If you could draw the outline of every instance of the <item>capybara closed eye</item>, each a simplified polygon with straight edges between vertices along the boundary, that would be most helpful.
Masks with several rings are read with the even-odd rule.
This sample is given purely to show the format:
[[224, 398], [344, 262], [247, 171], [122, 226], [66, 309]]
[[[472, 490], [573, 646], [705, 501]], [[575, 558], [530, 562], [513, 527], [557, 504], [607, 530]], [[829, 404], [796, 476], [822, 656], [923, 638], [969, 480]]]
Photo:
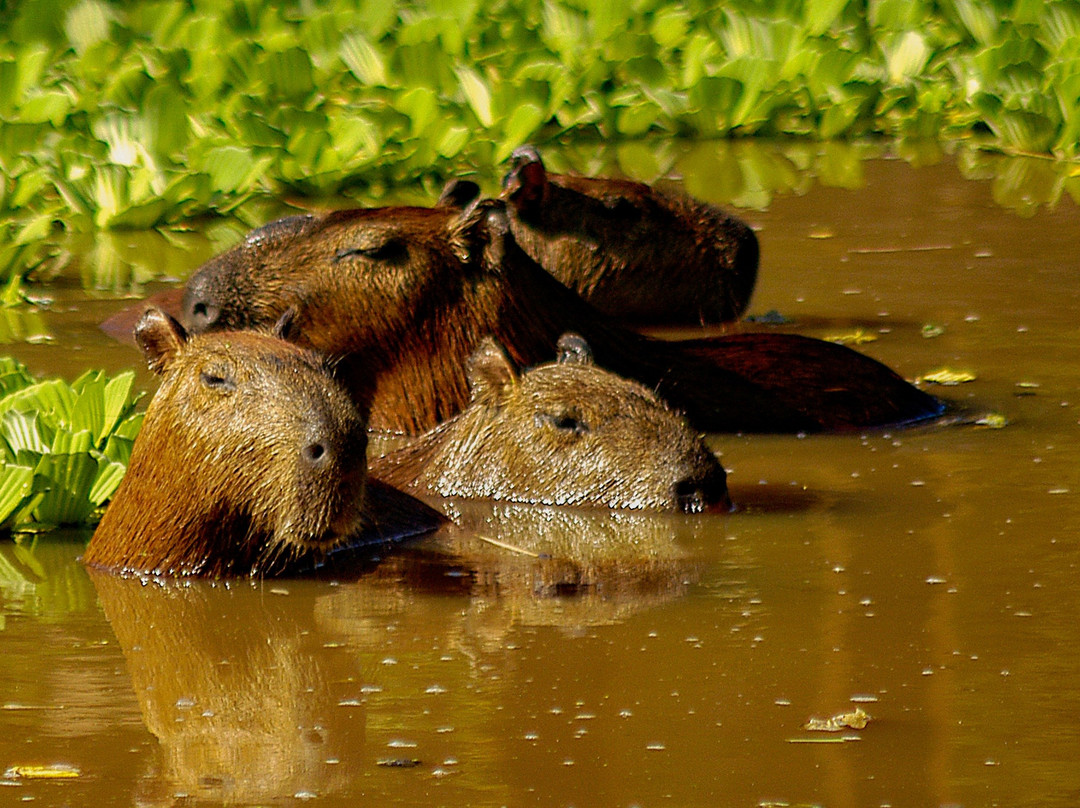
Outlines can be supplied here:
[[588, 344], [577, 335], [568, 334], [559, 339], [560, 359], [520, 373], [496, 341], [487, 338], [470, 358], [468, 370], [473, 402], [460, 415], [370, 463], [372, 475], [413, 493], [558, 505], [587, 505], [617, 508], [685, 510], [729, 509], [724, 469], [696, 431], [644, 386], [594, 366]]

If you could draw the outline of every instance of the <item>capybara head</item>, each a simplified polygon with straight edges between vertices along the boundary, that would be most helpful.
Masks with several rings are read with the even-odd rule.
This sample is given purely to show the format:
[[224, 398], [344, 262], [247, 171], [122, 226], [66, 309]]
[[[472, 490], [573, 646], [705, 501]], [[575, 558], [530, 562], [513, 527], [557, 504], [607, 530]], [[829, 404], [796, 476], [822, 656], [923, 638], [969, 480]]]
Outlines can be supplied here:
[[544, 504], [701, 511], [708, 507], [728, 507], [725, 470], [697, 432], [646, 387], [595, 366], [588, 344], [579, 336], [567, 333], [559, 340], [559, 360], [520, 372], [496, 341], [487, 338], [470, 358], [467, 367], [473, 402], [462, 414], [371, 464], [372, 475], [412, 492]]
[[[514, 151], [501, 195], [509, 204], [512, 231], [517, 242], [534, 260], [597, 308], [613, 316], [637, 320], [694, 323], [722, 322], [738, 318], [747, 307], [755, 285], [759, 259], [759, 243], [752, 229], [740, 219], [716, 207], [684, 195], [665, 192], [635, 181], [548, 174], [537, 149], [527, 145]], [[444, 205], [467, 198], [468, 183], [450, 185], [443, 195]]]
[[358, 412], [320, 355], [282, 340], [291, 315], [285, 314], [274, 333], [229, 332], [189, 337], [180, 324], [158, 310], [150, 308], [136, 326], [136, 340], [162, 382], [149, 407], [125, 477], [83, 556], [87, 564], [121, 570], [173, 576], [271, 574], [282, 570], [299, 557], [320, 555], [360, 530], [366, 478], [366, 429]]

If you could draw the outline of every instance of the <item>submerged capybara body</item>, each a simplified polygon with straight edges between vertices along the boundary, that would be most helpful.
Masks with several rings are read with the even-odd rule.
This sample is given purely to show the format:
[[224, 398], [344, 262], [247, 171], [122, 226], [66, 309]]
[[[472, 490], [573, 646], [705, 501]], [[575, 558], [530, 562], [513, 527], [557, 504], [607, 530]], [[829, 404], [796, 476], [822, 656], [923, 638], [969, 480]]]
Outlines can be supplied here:
[[809, 432], [905, 422], [940, 414], [941, 404], [876, 361], [843, 346], [804, 337], [778, 334], [745, 334], [677, 342], [654, 341], [622, 327], [584, 302], [528, 257], [513, 239], [504, 203], [484, 199], [462, 211], [451, 207], [362, 209], [288, 218], [253, 231], [241, 244], [208, 262], [188, 279], [183, 305], [184, 321], [195, 331], [272, 324], [287, 308], [296, 307], [302, 338], [311, 346], [341, 360], [338, 370], [374, 428], [419, 433], [456, 414], [470, 402], [465, 362], [486, 335], [494, 337], [520, 366], [534, 366], [552, 357], [559, 336], [568, 330], [581, 334], [592, 347], [598, 365], [644, 383], [686, 415], [695, 428], [707, 431]]
[[[366, 426], [344, 389], [333, 380], [322, 357], [272, 334], [231, 332], [189, 338], [180, 325], [158, 310], [150, 308], [136, 326], [136, 339], [162, 383], [149, 408], [124, 478], [83, 556], [87, 564], [121, 571], [169, 576], [215, 576], [271, 574], [288, 570], [301, 560], [313, 561], [342, 544], [374, 538], [372, 526], [382, 516], [402, 519], [402, 531], [424, 532], [441, 521], [431, 510], [401, 493], [366, 489]], [[278, 326], [287, 328], [288, 314]]]
[[472, 401], [462, 413], [383, 457], [371, 459], [370, 472], [384, 482], [413, 493], [555, 505], [582, 505], [638, 509], [679, 509], [689, 512], [729, 507], [724, 469], [696, 431], [644, 386], [594, 366], [587, 343], [576, 335], [566, 334], [559, 340], [560, 359], [520, 373], [496, 341], [487, 338], [469, 359], [468, 372]]
[[626, 180], [548, 174], [538, 152], [530, 146], [515, 150], [501, 195], [507, 202], [510, 226], [516, 241], [531, 258], [601, 311], [613, 316], [639, 322], [714, 323], [736, 320], [747, 308], [755, 285], [759, 260], [759, 243], [752, 229], [738, 218], [711, 205], [683, 195], [666, 193], [642, 183]]

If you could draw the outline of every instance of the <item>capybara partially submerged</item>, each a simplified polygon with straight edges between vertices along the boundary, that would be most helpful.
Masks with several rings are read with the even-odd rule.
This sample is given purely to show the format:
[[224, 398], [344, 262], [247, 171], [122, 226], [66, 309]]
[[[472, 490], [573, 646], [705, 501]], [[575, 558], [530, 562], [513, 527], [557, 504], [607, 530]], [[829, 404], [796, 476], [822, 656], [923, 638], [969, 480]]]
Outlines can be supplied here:
[[644, 386], [594, 366], [587, 342], [569, 333], [559, 340], [560, 359], [520, 373], [496, 341], [487, 338], [467, 362], [472, 402], [462, 413], [384, 456], [370, 461], [370, 473], [384, 482], [414, 493], [556, 505], [588, 505], [615, 508], [677, 509], [695, 513], [708, 507], [729, 508], [724, 469], [696, 431]]
[[87, 564], [121, 571], [168, 576], [223, 576], [276, 574], [316, 561], [336, 547], [425, 532], [438, 525], [441, 519], [423, 504], [381, 485], [366, 484], [366, 427], [357, 410], [318, 354], [283, 340], [292, 313], [283, 315], [274, 334], [237, 332], [188, 337], [181, 325], [157, 309], [149, 309], [136, 326], [136, 338], [152, 368], [163, 380], [150, 405], [125, 476], [82, 558]]
[[[514, 151], [501, 195], [507, 202], [511, 231], [521, 248], [548, 271], [598, 309], [615, 317], [641, 322], [718, 323], [737, 319], [745, 311], [755, 286], [759, 259], [758, 239], [750, 227], [735, 216], [688, 196], [663, 192], [636, 181], [548, 174], [537, 150], [529, 145]], [[475, 185], [466, 181], [448, 183], [439, 204], [463, 205], [479, 192]]]
[[590, 343], [598, 365], [640, 381], [685, 414], [695, 428], [707, 431], [808, 432], [908, 422], [940, 414], [941, 402], [912, 386], [882, 364], [848, 348], [820, 340], [784, 334], [743, 334], [677, 342], [651, 340], [614, 323], [561, 284], [523, 252], [513, 238], [503, 202], [483, 199], [462, 211], [452, 207], [360, 209], [287, 218], [254, 230], [242, 243], [205, 264], [188, 280], [183, 303], [184, 322], [194, 331], [270, 325], [290, 307], [296, 307], [302, 341], [341, 360], [338, 371], [374, 428], [419, 433], [465, 409], [470, 397], [465, 362], [486, 335], [493, 336], [519, 366], [537, 365], [552, 356], [561, 333], [578, 332]]

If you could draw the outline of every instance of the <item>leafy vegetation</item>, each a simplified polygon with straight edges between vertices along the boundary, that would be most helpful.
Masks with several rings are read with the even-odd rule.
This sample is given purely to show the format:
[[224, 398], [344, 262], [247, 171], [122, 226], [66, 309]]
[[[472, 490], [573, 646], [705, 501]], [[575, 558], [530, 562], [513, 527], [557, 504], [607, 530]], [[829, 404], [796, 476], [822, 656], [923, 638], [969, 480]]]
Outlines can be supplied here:
[[0, 528], [39, 529], [57, 525], [87, 525], [96, 522], [102, 505], [111, 497], [124, 474], [143, 415], [133, 411], [138, 398], [131, 395], [134, 374], [127, 371], [109, 380], [101, 371], [89, 371], [69, 385], [58, 379], [36, 381], [19, 362], [7, 357], [0, 357]]
[[377, 199], [387, 188], [408, 186], [428, 200], [443, 177], [475, 167], [492, 171], [521, 142], [592, 138], [626, 143], [643, 137], [962, 137], [983, 133], [998, 148], [1076, 157], [1080, 147], [1080, 8], [1070, 0], [780, 0], [733, 0], [722, 5], [689, 0], [445, 0], [392, 4], [381, 0], [263, 3], [252, 0], [157, 0], [136, 4], [93, 0], [37, 0], [0, 6], [0, 276], [51, 267], [60, 259], [53, 234], [59, 222], [71, 232], [175, 225], [198, 215], [235, 212], [253, 195], [318, 196], [347, 193]]

